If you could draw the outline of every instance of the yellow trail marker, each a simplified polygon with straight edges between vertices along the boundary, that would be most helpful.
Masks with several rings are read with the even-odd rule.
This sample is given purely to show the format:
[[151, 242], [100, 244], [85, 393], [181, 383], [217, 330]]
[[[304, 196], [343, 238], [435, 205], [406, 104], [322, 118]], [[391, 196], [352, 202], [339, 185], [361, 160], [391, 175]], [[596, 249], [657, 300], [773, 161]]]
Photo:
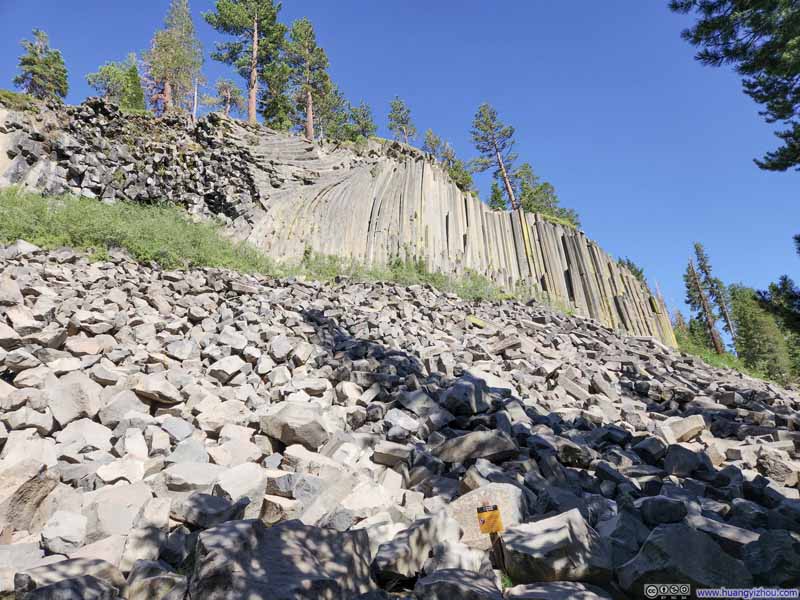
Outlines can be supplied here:
[[504, 530], [500, 512], [497, 505], [485, 505], [477, 508], [477, 514], [481, 533], [486, 534], [493, 534], [501, 532]]

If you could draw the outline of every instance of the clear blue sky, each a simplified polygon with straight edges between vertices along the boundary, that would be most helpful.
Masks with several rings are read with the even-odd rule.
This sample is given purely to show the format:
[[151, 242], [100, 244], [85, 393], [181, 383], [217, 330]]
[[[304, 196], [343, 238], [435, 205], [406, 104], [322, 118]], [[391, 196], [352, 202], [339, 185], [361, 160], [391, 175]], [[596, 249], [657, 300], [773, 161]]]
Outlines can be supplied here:
[[[452, 142], [463, 159], [474, 156], [468, 132], [476, 107], [485, 100], [495, 105], [502, 119], [516, 127], [519, 155], [555, 186], [563, 205], [579, 210], [586, 233], [614, 256], [629, 256], [644, 268], [651, 283], [658, 282], [671, 308], [683, 304], [682, 274], [694, 240], [704, 242], [721, 279], [761, 287], [785, 273], [800, 280], [800, 260], [793, 250], [792, 235], [800, 232], [800, 172], [774, 173], [760, 171], [751, 160], [777, 145], [771, 129], [758, 115], [758, 106], [742, 93], [738, 77], [729, 70], [704, 67], [693, 61], [693, 50], [678, 35], [691, 18], [670, 13], [664, 0], [615, 0], [603, 2], [548, 2], [544, 0], [337, 0], [285, 0], [282, 21], [309, 16], [330, 59], [331, 74], [351, 101], [366, 100], [372, 107], [384, 136], [388, 103], [397, 94], [408, 102], [420, 133], [430, 127]], [[169, 0], [0, 0], [0, 87], [11, 87], [22, 40], [36, 26], [49, 32], [53, 46], [62, 50], [70, 73], [69, 103], [78, 103], [91, 93], [84, 76], [106, 60], [122, 60], [129, 51], [143, 51], [165, 15]], [[192, 0], [196, 23], [207, 55], [219, 37], [198, 15], [212, 7], [212, 0]], [[210, 81], [230, 73], [228, 67], [208, 60], [203, 70]], [[485, 198], [489, 180], [478, 178]]]

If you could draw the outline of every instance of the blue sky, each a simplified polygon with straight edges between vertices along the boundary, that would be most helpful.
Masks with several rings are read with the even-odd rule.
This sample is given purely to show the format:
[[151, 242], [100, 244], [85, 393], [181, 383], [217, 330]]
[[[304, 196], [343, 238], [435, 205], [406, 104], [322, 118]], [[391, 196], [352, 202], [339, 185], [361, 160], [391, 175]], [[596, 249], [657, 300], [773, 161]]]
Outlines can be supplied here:
[[[579, 210], [586, 233], [614, 256], [629, 256], [644, 268], [651, 283], [658, 283], [670, 307], [683, 305], [682, 274], [694, 240], [704, 242], [719, 278], [762, 288], [784, 273], [800, 280], [800, 263], [790, 238], [800, 231], [800, 172], [774, 173], [760, 171], [751, 160], [777, 145], [770, 126], [758, 116], [758, 106], [742, 93], [739, 79], [731, 70], [704, 67], [693, 61], [693, 49], [680, 38], [680, 32], [692, 19], [669, 12], [666, 0], [614, 0], [603, 2], [560, 2], [540, 0], [405, 0], [285, 0], [282, 21], [308, 16], [315, 25], [319, 41], [329, 54], [332, 76], [352, 102], [366, 100], [372, 107], [382, 135], [387, 135], [385, 124], [389, 101], [398, 94], [408, 102], [420, 133], [429, 127], [451, 142], [464, 159], [474, 157], [468, 129], [477, 106], [485, 100], [495, 105], [502, 119], [516, 127], [518, 154], [555, 186], [563, 205]], [[107, 60], [122, 60], [129, 51], [143, 51], [165, 15], [169, 0], [0, 0], [0, 87], [11, 87], [22, 40], [34, 26], [44, 29], [64, 55], [70, 74], [69, 103], [78, 103], [91, 93], [84, 76]], [[207, 55], [219, 37], [198, 15], [212, 7], [213, 0], [192, 0], [196, 24]], [[208, 59], [203, 70], [209, 81], [231, 74], [229, 68]], [[483, 196], [488, 196], [488, 178], [478, 177]]]

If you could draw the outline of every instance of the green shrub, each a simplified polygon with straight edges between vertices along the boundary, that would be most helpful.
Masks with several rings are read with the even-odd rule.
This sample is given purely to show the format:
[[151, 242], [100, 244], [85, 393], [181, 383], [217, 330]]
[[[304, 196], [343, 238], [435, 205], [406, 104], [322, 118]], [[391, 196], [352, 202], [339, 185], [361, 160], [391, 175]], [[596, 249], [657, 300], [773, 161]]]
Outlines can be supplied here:
[[0, 105], [16, 111], [38, 111], [39, 101], [27, 94], [18, 93], [7, 90], [0, 89]]
[[747, 367], [741, 359], [734, 355], [727, 352], [721, 355], [699, 344], [676, 328], [675, 331], [679, 351], [683, 352], [699, 358], [709, 365], [715, 367], [732, 369], [749, 376], [765, 380], [769, 380], [767, 374]]

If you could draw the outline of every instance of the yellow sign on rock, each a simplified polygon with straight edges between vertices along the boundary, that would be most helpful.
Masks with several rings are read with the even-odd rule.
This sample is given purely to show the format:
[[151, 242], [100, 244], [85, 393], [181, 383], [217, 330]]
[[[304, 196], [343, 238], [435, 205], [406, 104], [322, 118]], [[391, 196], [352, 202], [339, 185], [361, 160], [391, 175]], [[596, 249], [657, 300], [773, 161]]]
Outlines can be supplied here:
[[477, 508], [477, 514], [481, 533], [486, 534], [499, 533], [503, 531], [503, 526], [500, 512], [497, 505], [485, 505]]

